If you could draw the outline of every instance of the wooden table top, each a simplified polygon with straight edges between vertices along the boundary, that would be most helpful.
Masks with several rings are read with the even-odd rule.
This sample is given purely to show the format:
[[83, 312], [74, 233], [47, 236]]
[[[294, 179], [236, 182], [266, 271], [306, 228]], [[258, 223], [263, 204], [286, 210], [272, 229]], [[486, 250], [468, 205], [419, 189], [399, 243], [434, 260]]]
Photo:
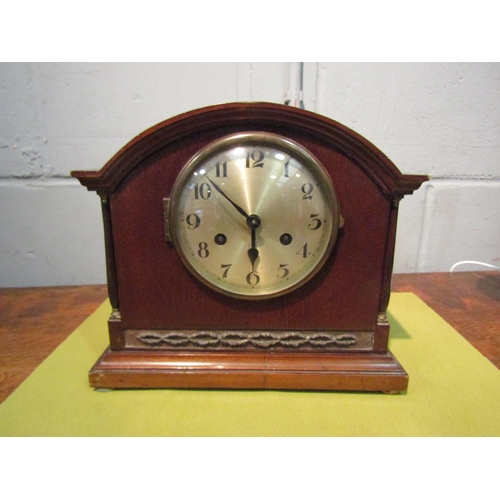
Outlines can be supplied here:
[[[103, 285], [88, 285], [84, 286], [0, 289], [0, 402], [4, 401], [39, 364], [89, 316], [107, 298], [107, 287]], [[400, 274], [393, 276], [392, 289], [397, 292], [413, 292], [423, 300], [485, 356], [500, 369], [500, 272], [487, 272]]]

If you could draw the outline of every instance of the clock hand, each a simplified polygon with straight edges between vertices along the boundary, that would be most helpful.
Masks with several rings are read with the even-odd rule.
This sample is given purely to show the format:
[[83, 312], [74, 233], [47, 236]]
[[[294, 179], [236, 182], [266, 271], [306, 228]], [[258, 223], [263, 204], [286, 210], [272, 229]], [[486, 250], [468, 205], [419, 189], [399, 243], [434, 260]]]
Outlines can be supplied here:
[[261, 218], [257, 215], [252, 215], [247, 218], [247, 224], [251, 229], [251, 247], [248, 251], [248, 255], [252, 265], [252, 272], [256, 271], [255, 270], [255, 262], [259, 255], [259, 251], [256, 247], [256, 230], [261, 224]]
[[249, 215], [243, 209], [228, 197], [220, 187], [205, 174], [205, 176], [210, 182], [216, 190], [217, 191], [232, 204], [237, 211], [246, 218], [248, 223]]
[[259, 255], [259, 251], [256, 247], [256, 230], [261, 224], [261, 218], [257, 215], [248, 215], [244, 209], [243, 209], [227, 196], [223, 190], [211, 179], [205, 173], [205, 176], [216, 190], [218, 192], [231, 203], [236, 210], [242, 215], [246, 218], [247, 225], [251, 228], [251, 247], [248, 251], [248, 255], [252, 265], [252, 272], [254, 272], [255, 262]]
[[248, 255], [250, 259], [252, 266], [252, 272], [256, 271], [255, 270], [255, 263], [259, 255], [259, 253], [258, 249], [254, 248], [252, 248], [248, 250]]

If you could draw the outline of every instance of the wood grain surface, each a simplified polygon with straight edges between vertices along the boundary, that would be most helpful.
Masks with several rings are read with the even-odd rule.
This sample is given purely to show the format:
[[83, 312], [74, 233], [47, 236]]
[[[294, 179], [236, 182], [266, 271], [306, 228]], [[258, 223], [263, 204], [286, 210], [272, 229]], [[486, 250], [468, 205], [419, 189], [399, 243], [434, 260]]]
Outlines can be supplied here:
[[103, 285], [90, 285], [86, 286], [23, 288], [0, 289], [0, 401], [4, 401], [46, 357], [80, 325], [107, 298], [107, 287]]
[[455, 329], [496, 366], [500, 369], [500, 273], [496, 271], [487, 272], [430, 273], [393, 275], [392, 290], [396, 292], [412, 292], [418, 296]]
[[[107, 298], [107, 289], [106, 285], [87, 285], [85, 286], [0, 289], [0, 401], [4, 401], [40, 363], [85, 319]], [[392, 290], [398, 292], [411, 292], [416, 294], [470, 342], [479, 351], [500, 369], [500, 272], [488, 272], [402, 274], [393, 276]]]

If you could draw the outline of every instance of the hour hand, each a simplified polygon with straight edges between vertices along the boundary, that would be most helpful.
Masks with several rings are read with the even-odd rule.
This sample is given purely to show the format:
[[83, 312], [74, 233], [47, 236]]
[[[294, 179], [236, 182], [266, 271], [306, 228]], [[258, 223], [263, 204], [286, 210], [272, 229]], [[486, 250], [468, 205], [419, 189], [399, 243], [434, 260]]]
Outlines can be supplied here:
[[252, 273], [255, 269], [255, 262], [259, 255], [259, 251], [256, 247], [256, 230], [261, 224], [261, 218], [257, 215], [250, 215], [247, 219], [247, 224], [251, 229], [251, 247], [248, 251], [248, 255], [252, 265]]
[[252, 271], [256, 270], [254, 269], [255, 263], [259, 255], [259, 252], [257, 248], [250, 248], [248, 251], [248, 255], [252, 265]]

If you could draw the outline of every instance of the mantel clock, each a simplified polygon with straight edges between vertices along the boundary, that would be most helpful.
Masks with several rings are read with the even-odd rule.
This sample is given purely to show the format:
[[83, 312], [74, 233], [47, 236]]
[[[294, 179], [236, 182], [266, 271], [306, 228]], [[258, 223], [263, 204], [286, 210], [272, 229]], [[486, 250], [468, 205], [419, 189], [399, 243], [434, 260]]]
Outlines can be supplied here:
[[428, 177], [402, 174], [376, 147], [348, 128], [325, 117], [301, 109], [270, 103], [234, 103], [198, 109], [162, 122], [139, 135], [117, 153], [100, 171], [71, 172], [87, 189], [97, 191], [101, 199], [104, 223], [109, 297], [113, 309], [108, 322], [110, 345], [90, 371], [90, 384], [97, 388], [196, 388], [349, 390], [395, 392], [406, 390], [409, 377], [388, 349], [389, 324], [385, 315], [389, 299], [398, 205], [401, 198], [417, 189]]

